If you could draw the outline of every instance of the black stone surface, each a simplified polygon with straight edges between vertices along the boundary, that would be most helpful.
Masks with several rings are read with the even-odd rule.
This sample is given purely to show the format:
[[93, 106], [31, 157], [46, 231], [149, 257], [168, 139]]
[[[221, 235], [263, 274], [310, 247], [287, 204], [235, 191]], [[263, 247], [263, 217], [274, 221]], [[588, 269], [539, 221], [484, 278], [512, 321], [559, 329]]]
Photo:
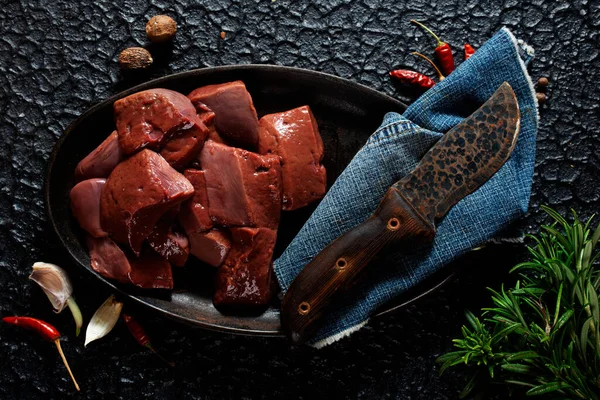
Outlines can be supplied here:
[[[409, 50], [431, 50], [432, 40], [408, 24], [409, 18], [423, 19], [455, 47], [458, 58], [465, 40], [477, 47], [504, 25], [537, 49], [537, 57], [532, 66], [532, 77], [549, 76], [548, 103], [541, 108], [536, 171], [530, 215], [518, 225], [530, 232], [545, 218], [537, 206], [548, 203], [563, 213], [571, 207], [585, 217], [600, 209], [599, 102], [600, 3], [584, 0], [559, 3], [551, 0], [517, 1], [446, 0], [442, 1], [327, 0], [183, 1], [69, 1], [2, 0], [0, 10], [0, 289], [0, 316], [15, 314], [35, 315], [56, 324], [65, 334], [63, 346], [84, 392], [76, 394], [53, 346], [15, 329], [0, 324], [0, 399], [29, 398], [363, 398], [456, 399], [465, 381], [458, 371], [439, 377], [434, 358], [451, 348], [451, 338], [459, 333], [465, 307], [474, 310], [486, 302], [485, 286], [496, 286], [519, 255], [519, 249], [504, 248], [505, 263], [483, 252], [472, 261], [464, 273], [442, 291], [397, 314], [375, 322], [353, 336], [323, 350], [292, 348], [282, 340], [231, 336], [204, 331], [168, 322], [142, 310], [133, 310], [148, 329], [157, 348], [177, 363], [173, 369], [137, 345], [121, 323], [108, 337], [83, 349], [83, 339], [75, 339], [69, 314], [54, 315], [43, 294], [26, 279], [33, 261], [43, 260], [57, 263], [70, 270], [86, 321], [109, 293], [75, 268], [55, 246], [45, 220], [41, 191], [43, 173], [51, 148], [67, 125], [90, 106], [116, 92], [150, 78], [199, 67], [239, 63], [264, 63], [296, 66], [327, 72], [360, 82], [406, 101], [410, 99], [391, 84], [386, 73], [394, 67], [405, 66], [427, 70], [427, 66], [408, 54]], [[150, 71], [124, 75], [119, 70], [116, 60], [121, 49], [134, 45], [146, 46], [144, 23], [157, 12], [171, 15], [178, 23], [177, 37], [172, 46], [151, 48], [157, 62]]]

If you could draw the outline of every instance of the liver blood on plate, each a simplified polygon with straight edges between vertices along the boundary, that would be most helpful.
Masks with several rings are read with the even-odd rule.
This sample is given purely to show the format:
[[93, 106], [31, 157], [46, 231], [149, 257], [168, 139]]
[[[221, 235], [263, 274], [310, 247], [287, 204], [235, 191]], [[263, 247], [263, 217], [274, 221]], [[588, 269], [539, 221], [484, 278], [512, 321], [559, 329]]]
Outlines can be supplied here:
[[215, 123], [216, 131], [226, 140], [232, 144], [241, 147], [252, 150], [256, 149], [258, 140], [259, 130], [257, 115], [252, 99], [243, 82], [241, 81], [235, 81], [226, 83], [206, 86], [198, 88], [189, 94], [188, 97], [200, 112], [204, 112], [202, 106], [207, 106], [215, 113]]
[[75, 170], [75, 177], [77, 181], [93, 178], [107, 178], [118, 163], [122, 160], [123, 156], [119, 143], [117, 131], [113, 131], [101, 144], [82, 160], [80, 161]]
[[121, 162], [113, 171], [107, 180], [102, 192], [100, 209], [102, 226], [111, 236], [118, 243], [129, 245], [136, 255], [140, 253], [143, 242], [153, 230], [158, 220], [165, 212], [191, 197], [194, 193], [194, 188], [186, 178], [174, 169], [158, 154], [146, 149]]
[[232, 248], [223, 265], [218, 269], [215, 286], [215, 293], [213, 299], [214, 306], [263, 306], [268, 304], [270, 296], [272, 261], [273, 251], [276, 240], [276, 231], [264, 228], [231, 228]]
[[100, 206], [101, 192], [107, 180], [99, 178], [94, 178], [80, 182], [71, 189], [70, 194], [70, 206], [73, 214], [78, 221], [80, 226], [92, 236], [97, 238], [109, 235], [101, 226], [100, 215]]
[[323, 197], [326, 191], [326, 169], [321, 164], [324, 152], [323, 144], [316, 121], [309, 107], [305, 106], [283, 112], [266, 115], [261, 118], [260, 123], [259, 154], [278, 154], [281, 158], [283, 195], [282, 206], [284, 210], [294, 210], [305, 206]]
[[188, 235], [190, 243], [190, 253], [202, 261], [212, 266], [217, 267], [223, 263], [229, 252], [231, 247], [231, 241], [228, 234], [224, 231], [217, 228], [207, 231], [202, 231], [188, 232]]
[[195, 108], [187, 97], [177, 92], [165, 89], [152, 89], [136, 93], [119, 100], [114, 103], [115, 120], [121, 148], [126, 155], [146, 147], [158, 151], [171, 135], [187, 130], [197, 125], [203, 125], [197, 116]]
[[203, 168], [206, 183], [210, 216], [216, 223], [227, 226], [255, 226], [276, 229], [279, 222], [281, 203], [281, 189], [280, 185], [281, 175], [279, 156], [263, 156], [244, 150], [208, 141], [201, 152], [200, 161]]

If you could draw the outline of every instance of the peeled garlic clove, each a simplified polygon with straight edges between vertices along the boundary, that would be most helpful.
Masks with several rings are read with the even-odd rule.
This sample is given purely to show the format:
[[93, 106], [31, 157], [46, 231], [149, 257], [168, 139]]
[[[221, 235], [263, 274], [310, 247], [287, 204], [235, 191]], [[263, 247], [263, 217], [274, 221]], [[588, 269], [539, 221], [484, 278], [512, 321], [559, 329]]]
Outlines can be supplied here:
[[60, 313], [67, 305], [69, 299], [72, 295], [73, 289], [69, 278], [64, 270], [58, 266], [53, 264], [42, 262], [35, 262], [32, 267], [32, 272], [29, 278], [38, 284], [43, 290], [57, 313]]
[[123, 303], [116, 300], [115, 296], [111, 295], [100, 307], [93, 316], [86, 330], [86, 337], [84, 346], [87, 347], [88, 344], [105, 336], [113, 329], [121, 313], [123, 307]]

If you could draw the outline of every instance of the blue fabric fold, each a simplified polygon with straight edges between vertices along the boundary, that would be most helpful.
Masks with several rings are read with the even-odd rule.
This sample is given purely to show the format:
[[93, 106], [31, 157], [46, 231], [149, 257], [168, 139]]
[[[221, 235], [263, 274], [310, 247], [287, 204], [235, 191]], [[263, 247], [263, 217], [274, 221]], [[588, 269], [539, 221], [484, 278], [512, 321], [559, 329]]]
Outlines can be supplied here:
[[387, 113], [380, 127], [369, 139], [338, 178], [299, 233], [274, 265], [275, 271], [283, 292], [287, 290], [293, 280], [309, 261], [332, 241], [370, 216], [376, 208], [389, 187], [413, 169], [425, 153], [442, 135], [469, 115], [489, 98], [505, 80], [511, 85], [517, 97], [521, 114], [521, 130], [514, 152], [504, 166], [486, 183], [476, 191], [459, 202], [437, 226], [437, 234], [432, 245], [402, 253], [393, 252], [375, 265], [370, 265], [370, 274], [351, 295], [344, 298], [344, 304], [330, 313], [312, 343], [317, 347], [322, 347], [358, 329], [368, 321], [369, 316], [376, 308], [420, 282], [459, 256], [495, 236], [527, 211], [532, 181], [538, 120], [535, 92], [525, 67], [533, 56], [533, 50], [515, 38], [507, 29], [502, 29], [448, 77], [426, 92], [402, 114]]

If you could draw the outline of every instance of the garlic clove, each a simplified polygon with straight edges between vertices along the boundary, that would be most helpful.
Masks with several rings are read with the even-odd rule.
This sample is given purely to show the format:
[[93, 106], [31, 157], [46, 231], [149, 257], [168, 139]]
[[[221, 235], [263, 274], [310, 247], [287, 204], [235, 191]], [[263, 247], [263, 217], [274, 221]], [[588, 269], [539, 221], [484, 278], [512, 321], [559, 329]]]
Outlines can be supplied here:
[[72, 295], [73, 289], [69, 278], [65, 271], [57, 265], [43, 262], [35, 262], [32, 267], [32, 272], [29, 278], [38, 284], [47, 296], [55, 310], [55, 312], [59, 313], [67, 306], [69, 299]]
[[123, 303], [117, 300], [114, 295], [111, 295], [97, 310], [90, 321], [86, 330], [85, 347], [90, 343], [107, 335], [114, 327], [121, 313], [123, 307]]

